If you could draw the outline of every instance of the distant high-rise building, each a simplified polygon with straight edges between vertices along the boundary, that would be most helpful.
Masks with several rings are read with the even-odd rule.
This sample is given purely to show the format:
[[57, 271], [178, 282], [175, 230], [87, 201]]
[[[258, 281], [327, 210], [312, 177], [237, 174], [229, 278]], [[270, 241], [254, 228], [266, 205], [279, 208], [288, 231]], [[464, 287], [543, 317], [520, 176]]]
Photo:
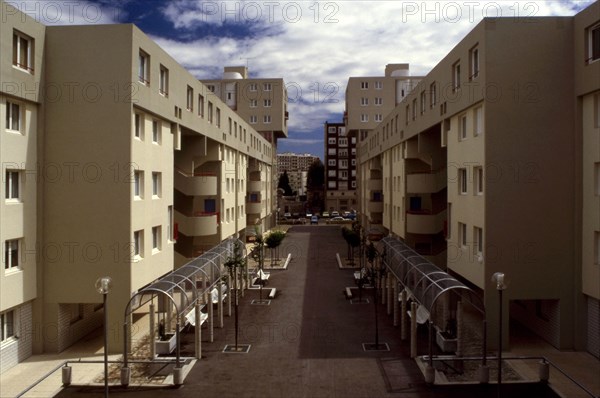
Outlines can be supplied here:
[[356, 210], [357, 205], [356, 188], [356, 146], [357, 140], [355, 134], [347, 134], [345, 123], [332, 123], [326, 122], [324, 125], [325, 165], [325, 211], [345, 211]]

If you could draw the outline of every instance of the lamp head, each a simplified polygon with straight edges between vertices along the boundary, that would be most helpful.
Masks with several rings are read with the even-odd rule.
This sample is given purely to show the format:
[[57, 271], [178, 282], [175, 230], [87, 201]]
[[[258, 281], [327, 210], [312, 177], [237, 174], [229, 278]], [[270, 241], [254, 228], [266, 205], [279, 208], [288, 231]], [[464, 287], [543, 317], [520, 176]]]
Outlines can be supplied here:
[[496, 283], [496, 286], [497, 290], [503, 290], [506, 288], [505, 279], [505, 274], [501, 272], [495, 272], [492, 277], [492, 281]]
[[106, 294], [109, 293], [112, 287], [112, 278], [108, 276], [104, 276], [97, 279], [96, 284], [95, 282], [95, 287], [98, 293], [102, 294]]

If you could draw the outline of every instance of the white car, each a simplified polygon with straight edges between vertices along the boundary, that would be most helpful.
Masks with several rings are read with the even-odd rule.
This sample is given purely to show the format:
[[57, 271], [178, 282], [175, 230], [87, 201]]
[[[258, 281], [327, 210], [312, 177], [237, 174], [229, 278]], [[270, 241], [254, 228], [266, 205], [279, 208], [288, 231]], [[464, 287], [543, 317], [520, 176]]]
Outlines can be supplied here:
[[331, 214], [331, 217], [339, 217], [340, 215], [338, 211], [333, 211], [329, 214]]

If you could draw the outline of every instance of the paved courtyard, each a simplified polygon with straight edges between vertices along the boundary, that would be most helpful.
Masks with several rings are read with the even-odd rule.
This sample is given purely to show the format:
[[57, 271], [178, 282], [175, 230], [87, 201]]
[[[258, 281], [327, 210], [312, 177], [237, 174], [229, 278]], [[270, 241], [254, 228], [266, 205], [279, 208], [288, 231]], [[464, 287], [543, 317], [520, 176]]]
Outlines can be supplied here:
[[[351, 304], [342, 293], [345, 287], [354, 285], [352, 269], [339, 270], [334, 254], [346, 255], [346, 247], [338, 226], [295, 226], [289, 230], [288, 236], [282, 245], [281, 253], [292, 253], [292, 260], [287, 270], [272, 270], [268, 286], [277, 288], [278, 294], [269, 306], [251, 305], [251, 299], [258, 299], [258, 290], [248, 291], [241, 301], [240, 312], [240, 344], [252, 344], [248, 354], [226, 354], [222, 352], [225, 345], [234, 343], [234, 317], [226, 317], [224, 329], [215, 329], [214, 343], [202, 342], [203, 356], [192, 369], [181, 387], [160, 388], [115, 386], [110, 389], [111, 397], [322, 397], [466, 397], [496, 396], [495, 385], [452, 388], [426, 386], [416, 364], [409, 356], [409, 342], [400, 340], [399, 328], [393, 327], [391, 319], [385, 315], [385, 307], [380, 305], [380, 341], [389, 344], [390, 352], [365, 352], [361, 344], [374, 342], [374, 304]], [[540, 385], [514, 387], [506, 386], [502, 396], [519, 397], [556, 397], [547, 387]], [[103, 387], [72, 386], [59, 393], [58, 397], [103, 396]], [[191, 344], [184, 343], [182, 349], [192, 351]], [[421, 347], [418, 354], [425, 354], [425, 348]], [[191, 335], [184, 338], [190, 342]], [[370, 290], [364, 297], [370, 297]]]

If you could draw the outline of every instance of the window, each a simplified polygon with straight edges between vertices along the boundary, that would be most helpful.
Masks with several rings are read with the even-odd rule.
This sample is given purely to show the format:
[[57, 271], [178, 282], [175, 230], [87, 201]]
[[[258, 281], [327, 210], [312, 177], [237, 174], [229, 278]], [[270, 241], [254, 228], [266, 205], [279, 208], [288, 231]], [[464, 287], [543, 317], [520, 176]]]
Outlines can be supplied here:
[[161, 195], [161, 183], [162, 177], [160, 172], [153, 172], [152, 175], [152, 194], [154, 198], [159, 198]]
[[212, 102], [209, 101], [208, 104], [208, 116], [207, 118], [209, 123], [212, 123], [213, 121], [213, 106]]
[[425, 91], [422, 91], [420, 94], [420, 114], [424, 114], [426, 110], [426, 95]]
[[405, 124], [408, 125], [410, 118], [410, 104], [407, 104], [405, 108]]
[[152, 125], [152, 142], [155, 143], [160, 143], [161, 134], [160, 127], [160, 122], [156, 120], [153, 120]]
[[160, 65], [159, 87], [159, 93], [164, 96], [168, 98], [169, 84], [169, 70], [165, 67], [162, 65]]
[[16, 132], [20, 131], [21, 121], [21, 109], [20, 105], [13, 102], [7, 101], [6, 104], [6, 121], [5, 126], [7, 130], [12, 131], [16, 131]]
[[375, 114], [374, 116], [374, 120], [377, 122], [381, 122], [383, 120], [382, 115], [383, 114]]
[[473, 236], [474, 242], [473, 247], [473, 251], [476, 256], [482, 256], [483, 252], [483, 232], [482, 228], [476, 227], [474, 227], [473, 230], [474, 235]]
[[453, 89], [454, 91], [460, 88], [461, 83], [460, 76], [460, 62], [456, 62], [452, 67], [452, 83]]
[[434, 82], [430, 84], [430, 108], [432, 108], [436, 105], [437, 101], [436, 83]]
[[335, 148], [328, 148], [327, 154], [330, 156], [335, 156], [337, 152]]
[[189, 111], [193, 111], [193, 97], [194, 93], [193, 92], [193, 88], [189, 86], [187, 86], [187, 94], [186, 109]]
[[215, 85], [209, 84], [211, 85], [207, 85], [207, 87], [209, 91], [209, 92], [214, 93], [215, 91]]
[[257, 84], [255, 83], [250, 83], [249, 86], [249, 91], [254, 92], [258, 91], [257, 90]]
[[271, 116], [269, 115], [264, 115], [263, 119], [263, 123], [267, 124], [271, 123]]
[[364, 81], [362, 82], [361, 83], [361, 89], [368, 89], [369, 87], [369, 83], [365, 81]]
[[271, 107], [271, 99], [265, 99], [264, 102], [264, 107]]
[[412, 104], [412, 119], [413, 121], [416, 120], [417, 112], [417, 99], [413, 99]]
[[251, 99], [250, 102], [249, 107], [254, 108], [258, 107], [257, 106], [257, 100], [255, 99]]
[[588, 57], [587, 62], [590, 63], [597, 61], [600, 57], [600, 23], [598, 23], [588, 29], [588, 39], [587, 37], [588, 45]]
[[479, 73], [479, 51], [477, 47], [477, 45], [470, 50], [470, 75], [469, 80], [473, 80], [477, 78]]
[[483, 193], [483, 187], [484, 183], [483, 178], [483, 168], [480, 166], [476, 167], [474, 167], [474, 182], [475, 186], [474, 193], [476, 195], [482, 195]]
[[137, 230], [139, 231], [134, 231], [134, 235], [133, 250], [134, 259], [139, 259], [143, 257], [143, 230]]
[[473, 124], [474, 132], [474, 136], [478, 136], [482, 134], [483, 132], [483, 108], [484, 107], [480, 106], [474, 110], [474, 117]]
[[328, 138], [328, 144], [333, 145], [337, 144], [336, 143], [336, 139], [335, 137], [332, 137]]
[[336, 132], [336, 127], [329, 127], [328, 129], [328, 133], [331, 134], [335, 134]]
[[328, 181], [328, 188], [333, 189], [337, 188], [336, 187], [336, 181]]
[[15, 310], [11, 310], [0, 314], [0, 342], [4, 342], [16, 335], [16, 317]]
[[383, 88], [383, 85], [381, 81], [376, 81], [375, 84], [375, 89], [378, 89], [379, 90]]
[[217, 107], [216, 110], [216, 126], [219, 127], [221, 126], [221, 111], [219, 107]]
[[339, 138], [338, 145], [342, 147], [347, 147], [348, 145], [348, 139], [344, 137], [345, 138]]
[[161, 250], [161, 226], [156, 226], [152, 228], [152, 245], [153, 253], [155, 253]]
[[6, 240], [4, 250], [4, 264], [5, 270], [14, 270], [19, 268], [21, 263], [19, 254], [20, 248], [20, 239], [13, 239], [11, 240]]
[[140, 49], [139, 54], [138, 77], [140, 82], [146, 85], [150, 84], [149, 78], [150, 59], [149, 55]]
[[348, 157], [348, 150], [346, 149], [340, 149], [339, 156], [340, 157]]
[[134, 120], [135, 125], [134, 128], [134, 134], [135, 138], [137, 138], [141, 140], [143, 140], [143, 134], [144, 120], [143, 115], [139, 114], [140, 113], [135, 113]]
[[356, 181], [351, 181], [351, 188], [356, 188]]
[[361, 114], [361, 122], [368, 122], [369, 120], [368, 114]]
[[459, 234], [459, 243], [462, 248], [468, 247], [467, 246], [467, 228], [466, 224], [458, 222]]
[[5, 199], [8, 201], [19, 201], [21, 197], [20, 192], [20, 186], [21, 172], [17, 170], [6, 170], [5, 183]]
[[334, 159], [329, 159], [328, 162], [328, 166], [336, 166], [336, 160]]
[[199, 93], [198, 100], [198, 115], [203, 118], [204, 116], [204, 96], [200, 94]]
[[376, 97], [374, 100], [375, 105], [377, 106], [381, 106], [383, 103], [383, 99], [380, 97]]
[[251, 115], [250, 118], [250, 124], [256, 124], [257, 122], [257, 116], [255, 115]]
[[134, 170], [134, 199], [143, 199], [143, 171], [138, 170]]
[[459, 134], [460, 140], [463, 140], [467, 138], [467, 115], [463, 115], [459, 117]]
[[168, 226], [167, 230], [168, 234], [167, 238], [170, 242], [175, 240], [174, 231], [174, 219], [173, 206], [168, 206]]
[[339, 168], [347, 169], [348, 167], [348, 161], [347, 159], [344, 159], [340, 160], [339, 164]]
[[361, 100], [361, 106], [366, 106], [370, 103], [369, 102], [368, 98], [364, 97], [362, 97]]
[[460, 168], [459, 170], [458, 168], [459, 188], [459, 193], [463, 195], [467, 193], [467, 182], [468, 184], [467, 175], [467, 169], [465, 168]]
[[34, 64], [33, 60], [34, 52], [34, 39], [22, 33], [15, 30], [13, 33], [13, 65], [19, 68], [27, 71], [33, 74], [34, 68]]
[[270, 91], [272, 90], [272, 86], [271, 83], [263, 83], [263, 90], [266, 91]]

